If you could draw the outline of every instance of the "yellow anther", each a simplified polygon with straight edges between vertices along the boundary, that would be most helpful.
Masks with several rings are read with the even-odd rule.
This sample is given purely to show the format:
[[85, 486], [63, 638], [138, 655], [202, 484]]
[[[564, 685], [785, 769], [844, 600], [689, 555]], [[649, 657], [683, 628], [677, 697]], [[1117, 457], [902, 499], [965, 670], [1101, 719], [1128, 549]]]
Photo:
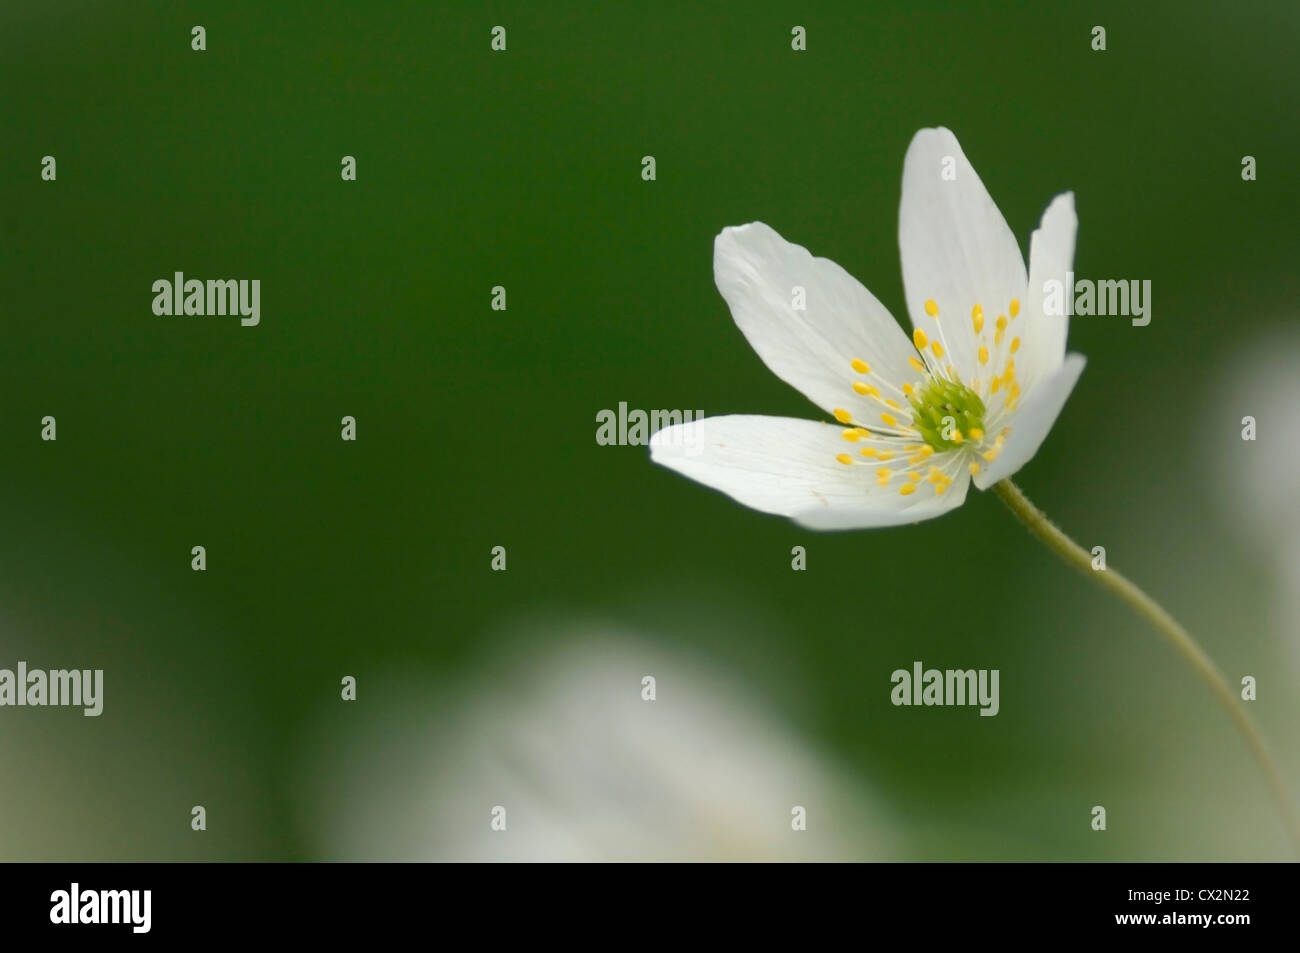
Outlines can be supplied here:
[[910, 356], [908, 360], [913, 369], [919, 373], [922, 373], [926, 370], [924, 365], [916, 356]]
[[931, 349], [936, 358], [943, 358], [943, 348], [941, 344], [938, 340], [931, 341]]
[[870, 366], [863, 360], [855, 358], [851, 363], [852, 368], [858, 373], [862, 374], [866, 374], [870, 373]]
[[996, 459], [1000, 452], [1000, 448], [996, 447], [982, 454], [983, 458], [990, 463]]
[[1007, 323], [1007, 319], [1005, 315], [999, 315], [996, 322], [996, 327], [1000, 330], [1005, 330]]
[[987, 348], [985, 345], [981, 345], [978, 350], [978, 358], [981, 364], [987, 364], [989, 353]]
[[850, 442], [858, 442], [861, 438], [861, 434], [858, 429], [854, 428], [843, 430], [842, 434], [842, 438]]
[[876, 457], [878, 450], [872, 447], [864, 447], [859, 452], [865, 457], [871, 458]]
[[984, 324], [984, 316], [982, 307], [977, 303], [972, 310], [972, 321], [975, 333], [977, 334], [981, 332]]
[[879, 390], [873, 385], [858, 381], [854, 381], [852, 385], [853, 390], [860, 395], [864, 395], [879, 396]]
[[938, 315], [939, 311], [937, 304], [933, 299], [927, 299], [924, 305], [924, 309], [929, 316], [933, 317]]
[[880, 461], [885, 462], [893, 459], [894, 455], [893, 451], [886, 449], [882, 449], [878, 451], [877, 457]]
[[878, 485], [883, 486], [888, 484], [893, 471], [888, 468], [879, 468], [876, 472], [878, 480]]
[[851, 414], [847, 410], [840, 408], [842, 409], [834, 409], [833, 414], [837, 421], [846, 424], [851, 422], [852, 418]]
[[904, 483], [899, 490], [900, 494], [906, 496], [915, 492], [916, 486], [912, 483]]
[[934, 491], [936, 495], [942, 495], [946, 490], [949, 484], [945, 482], [946, 483], [941, 483], [936, 486]]
[[928, 339], [924, 331], [917, 327], [913, 332], [913, 340], [915, 345], [918, 350], [922, 350], [927, 346]]
[[915, 387], [910, 383], [905, 383], [902, 388], [904, 395], [910, 398], [914, 395]]
[[1009, 381], [1014, 378], [1014, 371], [1015, 367], [1014, 363], [1014, 359], [1009, 358], [1003, 376]]
[[909, 480], [910, 480], [914, 483], [918, 483], [921, 482], [922, 478], [920, 474], [914, 471], [909, 471], [907, 475]]
[[979, 428], [972, 428], [970, 432], [971, 438], [977, 441], [983, 440], [984, 436], [984, 431]]
[[884, 413], [879, 417], [888, 427], [896, 427], [898, 423], [897, 419], [892, 414]]
[[901, 410], [901, 405], [895, 401], [891, 399], [885, 399], [884, 403], [894, 409]]
[[851, 456], [848, 454], [838, 454], [836, 457], [837, 461], [845, 465], [849, 465], [853, 463]]
[[1012, 318], [1015, 318], [1018, 314], [1020, 310], [1020, 303], [1019, 299], [1012, 299], [1009, 306], [1009, 311]]
[[1000, 387], [1002, 382], [1000, 377], [995, 376], [992, 381], [991, 393], [997, 393]]
[[969, 465], [969, 471], [972, 476], [977, 475], [980, 471], [981, 468], [979, 462], [971, 462]]
[[1010, 346], [1010, 353], [1015, 354], [1018, 350], [1020, 346], [1021, 340], [1018, 336], [1012, 339]]
[[923, 458], [927, 459], [934, 454], [934, 447], [926, 445], [921, 448], [920, 452], [923, 456]]
[[943, 474], [938, 467], [931, 466], [927, 476], [928, 482], [937, 483], [942, 482], [944, 478]]

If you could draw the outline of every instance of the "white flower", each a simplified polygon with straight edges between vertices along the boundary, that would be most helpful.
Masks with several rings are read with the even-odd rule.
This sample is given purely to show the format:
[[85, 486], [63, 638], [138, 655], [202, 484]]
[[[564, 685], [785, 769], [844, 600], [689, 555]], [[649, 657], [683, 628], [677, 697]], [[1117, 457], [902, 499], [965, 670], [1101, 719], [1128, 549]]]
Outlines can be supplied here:
[[[368, 714], [315, 725], [303, 759], [304, 791], [300, 822], [325, 859], [355, 861], [697, 861], [889, 859], [902, 845], [897, 824], [858, 779], [765, 709], [749, 688], [694, 654], [682, 655], [608, 626], [576, 629], [568, 644], [536, 644], [546, 633], [530, 625], [518, 646], [500, 654], [504, 666], [484, 671], [456, 690], [421, 682], [370, 680]], [[657, 676], [658, 698], [645, 701], [643, 678], [649, 670]], [[792, 807], [807, 810], [807, 830], [792, 832]], [[497, 805], [506, 812], [504, 831], [490, 824]]]
[[1044, 313], [1044, 282], [1063, 281], [1072, 265], [1077, 221], [1071, 192], [1055, 197], [1031, 238], [1028, 275], [1015, 237], [949, 130], [922, 129], [913, 139], [904, 162], [899, 238], [912, 341], [876, 297], [838, 265], [787, 241], [762, 222], [724, 229], [715, 240], [715, 280], [747, 340], [772, 371], [834, 417], [838, 424], [788, 418], [738, 415], [709, 418], [661, 430], [649, 441], [653, 460], [725, 493], [753, 509], [789, 517], [814, 529], [844, 529], [896, 525], [934, 517], [963, 503], [971, 479], [981, 490], [1014, 473], [1034, 455], [1062, 408], [1085, 363], [1083, 356], [1065, 353], [1068, 317]]

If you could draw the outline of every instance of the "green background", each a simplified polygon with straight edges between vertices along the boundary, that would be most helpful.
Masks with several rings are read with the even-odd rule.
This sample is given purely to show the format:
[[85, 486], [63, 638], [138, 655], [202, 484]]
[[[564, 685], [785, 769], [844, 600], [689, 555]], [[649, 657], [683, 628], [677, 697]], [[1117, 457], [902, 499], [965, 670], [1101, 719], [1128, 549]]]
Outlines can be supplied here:
[[[0, 212], [4, 334], [0, 396], [0, 666], [104, 668], [106, 713], [0, 708], [0, 857], [7, 859], [305, 859], [334, 856], [308, 807], [331, 774], [366, 770], [341, 756], [304, 764], [304, 738], [325, 720], [374, 718], [393, 673], [437, 696], [545, 645], [568, 618], [598, 618], [734, 674], [767, 709], [885, 803], [902, 859], [1285, 859], [1288, 854], [1257, 769], [1211, 696], [1141, 622], [1040, 550], [992, 497], [974, 492], [959, 511], [915, 527], [823, 536], [748, 510], [650, 463], [645, 448], [597, 446], [595, 413], [619, 405], [818, 417], [815, 407], [768, 372], [740, 335], [712, 282], [712, 238], [723, 226], [757, 220], [844, 266], [905, 321], [896, 234], [903, 153], [917, 128], [944, 124], [954, 131], [1023, 245], [1053, 194], [1076, 191], [1079, 276], [1152, 280], [1153, 323], [1077, 317], [1068, 344], [1090, 362], [1055, 428], [1018, 481], [1062, 526], [1136, 578], [1198, 634], [1231, 679], [1260, 677], [1254, 712], [1295, 783], [1297, 634], [1272, 616], [1272, 553], [1239, 533], [1219, 503], [1243, 487], [1211, 466], [1243, 456], [1239, 417], [1296, 414], [1297, 407], [1246, 408], [1221, 373], [1235, 352], [1296, 319], [1297, 8], [1293, 3], [881, 4], [14, 3], [0, 12]], [[892, 707], [888, 674], [914, 662], [1001, 670], [1001, 713]], [[173, 273], [262, 280], [262, 322], [152, 315], [152, 282]], [[339, 678], [358, 678], [359, 700], [340, 713]], [[508, 547], [508, 572], [489, 571], [492, 546]], [[192, 804], [207, 806], [209, 830], [189, 830]], [[357, 157], [358, 181], [340, 181], [340, 156]], [[507, 26], [508, 52], [488, 49], [494, 24]], [[190, 571], [190, 547], [207, 547], [208, 571]], [[1109, 830], [1090, 830], [1092, 805], [1107, 806]], [[357, 417], [357, 442], [339, 440], [342, 415]], [[58, 442], [39, 439], [44, 415], [58, 417]], [[793, 545], [808, 548], [808, 571], [790, 571]], [[790, 50], [792, 25], [807, 27], [807, 52]], [[508, 288], [508, 311], [489, 308], [492, 286]], [[192, 25], [207, 28], [207, 51], [190, 50]], [[1258, 181], [1240, 179], [1245, 154], [1258, 158]], [[641, 180], [641, 156], [656, 156], [657, 181]], [[45, 154], [57, 158], [57, 182], [39, 178]], [[1090, 49], [1095, 24], [1107, 28], [1107, 51]]]

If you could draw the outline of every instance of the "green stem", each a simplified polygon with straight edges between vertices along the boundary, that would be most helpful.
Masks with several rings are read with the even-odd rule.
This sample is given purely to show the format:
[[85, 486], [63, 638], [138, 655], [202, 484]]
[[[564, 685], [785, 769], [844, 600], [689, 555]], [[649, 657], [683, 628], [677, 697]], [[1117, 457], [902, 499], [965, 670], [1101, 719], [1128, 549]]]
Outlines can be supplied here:
[[1007, 506], [1040, 541], [1067, 562], [1116, 595], [1145, 620], [1181, 655], [1208, 686], [1235, 724], [1262, 770], [1272, 794], [1278, 805], [1288, 834], [1296, 850], [1300, 854], [1300, 827], [1290, 795], [1274, 760], [1241, 701], [1212, 660], [1186, 630], [1164, 609], [1130, 580], [1112, 569], [1092, 570], [1092, 556], [1050, 521], [1010, 479], [1003, 479], [992, 488]]

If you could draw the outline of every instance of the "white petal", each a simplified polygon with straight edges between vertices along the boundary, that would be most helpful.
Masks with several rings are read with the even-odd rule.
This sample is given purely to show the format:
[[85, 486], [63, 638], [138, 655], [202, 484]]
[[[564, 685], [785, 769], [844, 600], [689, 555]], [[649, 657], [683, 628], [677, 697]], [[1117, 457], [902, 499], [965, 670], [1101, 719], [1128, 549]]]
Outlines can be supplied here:
[[1069, 317], [1065, 314], [1049, 314], [1045, 306], [1047, 298], [1046, 285], [1049, 281], [1059, 282], [1062, 293], [1062, 306], [1066, 296], [1072, 296], [1073, 290], [1064, 288], [1068, 273], [1073, 267], [1077, 225], [1073, 193], [1064, 193], [1053, 200], [1044, 214], [1039, 228], [1033, 232], [1030, 242], [1029, 282], [1023, 303], [1022, 326], [1017, 330], [1024, 337], [1018, 376], [1029, 386], [1039, 378], [1048, 376], [1060, 367], [1064, 357]]
[[1042, 378], [1025, 396], [1019, 409], [1010, 417], [1010, 431], [1001, 452], [993, 462], [984, 465], [973, 481], [982, 490], [1004, 478], [1011, 476], [1033, 457], [1051, 429], [1081, 373], [1086, 362], [1082, 355], [1075, 353], [1067, 356], [1055, 372]]
[[[914, 326], [922, 329], [930, 339], [939, 338], [950, 355], [942, 363], [952, 363], [965, 381], [977, 375], [977, 340], [972, 321], [974, 305], [981, 305], [990, 338], [998, 314], [1008, 314], [1011, 301], [1022, 297], [1026, 287], [1025, 265], [1016, 238], [951, 132], [944, 128], [920, 130], [911, 142], [905, 160], [899, 222], [899, 238], [907, 305]], [[927, 315], [925, 303], [932, 300], [940, 310], [937, 317]]]
[[[863, 380], [902, 403], [901, 395], [889, 392], [886, 384], [897, 386], [915, 377], [906, 360], [915, 353], [903, 330], [880, 302], [865, 287], [834, 262], [812, 256], [805, 248], [788, 242], [767, 225], [758, 222], [724, 229], [715, 239], [714, 262], [715, 281], [741, 331], [770, 369], [828, 413], [839, 407], [849, 410], [858, 420], [875, 422], [881, 408], [851, 390], [854, 380]], [[873, 376], [858, 375], [850, 365], [855, 358], [867, 362]], [[805, 310], [795, 308], [795, 288], [803, 288]]]
[[649, 441], [653, 461], [724, 493], [743, 504], [759, 511], [789, 517], [808, 527], [819, 529], [847, 529], [898, 525], [936, 516], [959, 505], [964, 500], [968, 475], [953, 473], [954, 483], [944, 495], [936, 496], [931, 485], [923, 482], [911, 496], [899, 494], [899, 477], [882, 487], [875, 481], [875, 466], [868, 461], [847, 466], [835, 460], [838, 454], [854, 453], [854, 445], [841, 439], [842, 427], [813, 421], [779, 417], [735, 415], [707, 418], [658, 431]]
[[[848, 507], [822, 507], [806, 511], [795, 516], [797, 523], [816, 530], [843, 530], [913, 523], [939, 516], [958, 507], [964, 502], [970, 482], [969, 470], [965, 464], [947, 468], [947, 474], [953, 481], [944, 494], [936, 494], [931, 484], [922, 482], [911, 496], [903, 497], [898, 493], [899, 481], [895, 480], [886, 488], [879, 488], [873, 483], [871, 488], [909, 502], [904, 511], [882, 512], [878, 505], [859, 505]], [[898, 517], [886, 519], [886, 515]]]

